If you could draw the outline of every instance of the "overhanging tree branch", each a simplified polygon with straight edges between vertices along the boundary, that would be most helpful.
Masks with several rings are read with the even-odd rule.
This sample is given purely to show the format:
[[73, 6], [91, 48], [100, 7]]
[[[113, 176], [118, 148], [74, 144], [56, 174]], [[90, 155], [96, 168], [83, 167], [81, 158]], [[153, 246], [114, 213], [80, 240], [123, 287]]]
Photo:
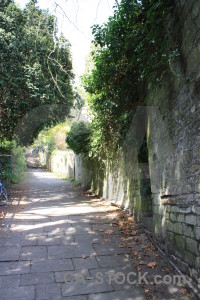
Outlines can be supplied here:
[[115, 0], [115, 1], [117, 5], [117, 7], [119, 7], [119, 3], [118, 0]]

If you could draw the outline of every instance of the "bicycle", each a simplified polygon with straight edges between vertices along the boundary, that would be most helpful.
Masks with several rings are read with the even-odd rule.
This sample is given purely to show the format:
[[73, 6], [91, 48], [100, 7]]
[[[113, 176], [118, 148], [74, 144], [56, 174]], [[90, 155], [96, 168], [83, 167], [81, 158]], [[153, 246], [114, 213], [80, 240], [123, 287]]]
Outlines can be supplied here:
[[1, 181], [0, 179], [0, 206], [6, 205], [6, 204], [8, 201], [8, 197], [7, 192], [2, 182]]

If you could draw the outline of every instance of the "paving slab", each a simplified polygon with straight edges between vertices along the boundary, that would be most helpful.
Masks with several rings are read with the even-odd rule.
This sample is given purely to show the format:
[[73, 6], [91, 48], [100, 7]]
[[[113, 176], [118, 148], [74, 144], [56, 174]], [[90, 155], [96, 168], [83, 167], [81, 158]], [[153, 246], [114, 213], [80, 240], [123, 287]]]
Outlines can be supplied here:
[[61, 299], [65, 299], [68, 300], [66, 299], [71, 300], [88, 300], [87, 296], [72, 296], [68, 297], [65, 297]]
[[29, 274], [21, 275], [20, 285], [22, 286], [31, 285], [36, 285], [40, 284], [53, 283], [54, 281], [54, 273], [52, 272], [45, 273], [41, 272], [42, 273], [33, 273]]
[[78, 281], [72, 282], [67, 283], [62, 286], [62, 295], [65, 296], [81, 295], [93, 293], [105, 292], [112, 291], [113, 289], [112, 285], [106, 282], [99, 284], [98, 282], [97, 284], [95, 280], [90, 280], [84, 279], [82, 284], [82, 278], [80, 282]]
[[[87, 195], [79, 189], [73, 187], [70, 181], [58, 179], [52, 174], [43, 170], [28, 170], [26, 181], [18, 187], [24, 197], [16, 212], [12, 206], [5, 219], [0, 221], [0, 300], [24, 300], [66, 300], [141, 300], [146, 299], [142, 285], [122, 283], [114, 280], [108, 281], [108, 273], [114, 275], [121, 272], [126, 276], [132, 272], [138, 277], [132, 262], [129, 246], [125, 248], [120, 230], [115, 226], [116, 208], [107, 210], [97, 197]], [[164, 286], [157, 289], [156, 294], [157, 299], [174, 299], [167, 296], [173, 294], [173, 290]], [[142, 245], [146, 240], [146, 235], [138, 235], [138, 240], [142, 243], [134, 246], [138, 251], [142, 251]]]
[[59, 299], [60, 296], [61, 298], [61, 287], [59, 283], [53, 283], [49, 284], [42, 284], [36, 285], [36, 299], [38, 300], [42, 300], [47, 299], [45, 300], [54, 299]]
[[90, 244], [92, 243], [96, 243], [102, 241], [102, 235], [99, 233], [92, 233], [88, 234], [74, 235], [73, 234], [74, 241], [80, 243], [84, 243], [82, 242], [86, 243], [86, 242]]
[[75, 242], [77, 241], [75, 241], [73, 236], [62, 236], [61, 239], [61, 244], [64, 245], [69, 245]]
[[74, 234], [72, 235], [81, 234], [86, 234], [94, 232], [91, 227], [90, 225], [86, 224], [78, 225], [72, 224], [71, 227], [65, 229], [65, 235]]
[[69, 259], [53, 259], [49, 260], [33, 261], [31, 263], [31, 273], [49, 272], [54, 271], [65, 271], [72, 270], [74, 269], [72, 263], [73, 262]]
[[48, 246], [48, 257], [49, 259], [72, 258], [76, 257], [89, 256], [96, 255], [96, 253], [92, 246], [93, 245], [91, 245], [87, 243], [72, 243], [68, 245], [56, 246]]
[[114, 267], [102, 268], [90, 269], [89, 271], [92, 278], [96, 278], [96, 275], [99, 273], [101, 273], [106, 281], [111, 282], [113, 284], [115, 281], [115, 276], [122, 273], [122, 271], [124, 275], [129, 275], [127, 274], [133, 273], [137, 274], [137, 272], [133, 266], [123, 266], [119, 267]]
[[31, 266], [31, 265], [30, 261], [25, 261], [21, 262], [0, 262], [0, 276], [10, 275], [19, 274], [25, 274], [30, 272]]
[[135, 289], [131, 291], [117, 291], [105, 293], [99, 293], [91, 295], [89, 295], [88, 300], [145, 300], [146, 298], [143, 293], [143, 291], [136, 289]]
[[47, 256], [47, 247], [45, 246], [23, 246], [21, 249], [20, 260], [36, 260], [45, 259]]
[[65, 246], [66, 245], [58, 246], [48, 246], [48, 259], [59, 259], [70, 258], [74, 257], [74, 254], [76, 245], [75, 242], [73, 246], [73, 242], [71, 245]]
[[115, 226], [112, 226], [112, 222], [109, 224], [96, 224], [92, 225], [92, 229], [95, 231], [96, 231], [105, 232], [103, 233], [109, 232], [109, 234], [120, 234], [120, 233], [119, 229]]
[[119, 255], [113, 255], [97, 256], [98, 264], [99, 262], [100, 267], [117, 267], [130, 266], [132, 265], [130, 259], [125, 256], [126, 255], [121, 254]]
[[15, 288], [11, 287], [7, 287], [1, 288], [0, 294], [1, 300], [14, 300], [12, 299], [19, 300], [35, 300], [35, 287], [33, 286], [28, 286], [30, 287], [23, 286], [25, 287], [17, 287]]
[[22, 234], [20, 233], [27, 234], [42, 234], [44, 232], [43, 227], [41, 224], [37, 225], [29, 225], [23, 224], [25, 225], [17, 224], [13, 224], [11, 227], [10, 231], [17, 234]]
[[27, 246], [33, 246], [37, 245], [38, 241], [37, 240], [37, 236], [35, 237], [26, 236], [22, 237], [7, 237], [7, 236], [0, 239], [0, 247], [4, 246], [7, 247]]
[[[60, 236], [42, 236], [38, 238], [38, 245], [42, 246], [47, 245], [60, 245], [62, 242], [62, 240]], [[71, 241], [73, 240], [72, 238]]]
[[120, 244], [118, 243], [114, 243], [110, 242], [108, 243], [103, 242], [99, 243], [93, 243], [93, 247], [97, 253], [99, 255], [103, 255], [120, 254], [129, 254], [131, 250], [125, 247], [120, 247]]
[[11, 288], [18, 287], [20, 283], [20, 275], [11, 275], [9, 276], [0, 276], [0, 289], [2, 288], [9, 287], [13, 287]]
[[44, 228], [44, 232], [52, 232], [59, 231], [57, 232], [61, 231], [64, 231], [69, 228], [71, 228], [70, 224], [69, 223], [61, 224], [55, 222], [55, 225], [53, 221], [52, 221], [47, 225], [46, 223], [43, 228]]
[[21, 249], [20, 245], [15, 247], [0, 247], [0, 260], [1, 262], [12, 261], [18, 261], [20, 255]]
[[69, 271], [55, 272], [55, 281], [58, 283], [65, 283], [73, 281], [75, 281], [77, 277], [81, 275], [82, 277], [87, 279], [87, 278], [91, 277], [91, 275], [87, 269], [80, 269], [82, 270]]
[[81, 258], [73, 258], [72, 261], [74, 266], [76, 270], [87, 269], [94, 269], [99, 267], [99, 265], [95, 257], [85, 257]]

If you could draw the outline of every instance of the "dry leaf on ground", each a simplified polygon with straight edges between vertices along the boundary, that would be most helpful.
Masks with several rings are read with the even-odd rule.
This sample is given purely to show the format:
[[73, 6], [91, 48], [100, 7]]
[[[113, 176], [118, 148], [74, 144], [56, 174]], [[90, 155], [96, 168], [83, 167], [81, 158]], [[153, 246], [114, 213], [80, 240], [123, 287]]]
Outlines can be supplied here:
[[113, 234], [115, 232], [112, 230], [107, 230], [105, 233], [109, 235]]
[[139, 265], [148, 265], [146, 264], [148, 263], [143, 260], [142, 259], [139, 263]]
[[157, 266], [157, 263], [155, 262], [151, 262], [147, 264], [147, 266], [153, 269]]

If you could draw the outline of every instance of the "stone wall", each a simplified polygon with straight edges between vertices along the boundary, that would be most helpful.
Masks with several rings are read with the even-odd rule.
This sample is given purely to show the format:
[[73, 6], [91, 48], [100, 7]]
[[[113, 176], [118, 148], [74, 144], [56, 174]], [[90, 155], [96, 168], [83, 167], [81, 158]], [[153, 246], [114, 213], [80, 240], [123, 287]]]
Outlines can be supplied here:
[[181, 270], [197, 280], [200, 274], [200, 129], [200, 58], [200, 2], [191, 0], [189, 1], [177, 1], [177, 6], [173, 13], [173, 18], [171, 21], [171, 26], [175, 42], [179, 45], [180, 55], [174, 63], [170, 65], [171, 69], [171, 76], [164, 77], [162, 86], [153, 91], [149, 91], [148, 100], [149, 105], [153, 105], [156, 109], [151, 111], [148, 117], [148, 143], [150, 168], [151, 186], [153, 197], [153, 223], [154, 233], [156, 237], [164, 246], [165, 250], [168, 254], [178, 265]]
[[147, 99], [148, 106], [143, 113], [144, 118], [140, 118], [144, 132], [139, 133], [143, 140], [146, 131], [148, 150], [148, 162], [139, 162], [139, 145], [135, 142], [136, 136], [137, 118], [134, 118], [124, 144], [122, 148], [111, 161], [102, 158], [86, 160], [79, 157], [80, 162], [79, 181], [84, 186], [90, 188], [104, 198], [130, 210], [141, 223], [153, 232], [154, 237], [160, 244], [165, 252], [177, 265], [183, 271], [197, 281], [200, 276], [200, 2], [196, 0], [177, 0], [169, 24], [169, 32], [171, 36], [172, 47], [178, 46], [180, 55], [174, 60], [169, 62], [170, 72], [162, 77], [162, 85], [153, 89], [149, 83]]
[[67, 151], [55, 150], [51, 155], [47, 152], [43, 151], [39, 152], [40, 164], [40, 166], [46, 168], [50, 171], [54, 173], [61, 178], [70, 179], [70, 178], [74, 178], [74, 153], [71, 151], [65, 150]]

